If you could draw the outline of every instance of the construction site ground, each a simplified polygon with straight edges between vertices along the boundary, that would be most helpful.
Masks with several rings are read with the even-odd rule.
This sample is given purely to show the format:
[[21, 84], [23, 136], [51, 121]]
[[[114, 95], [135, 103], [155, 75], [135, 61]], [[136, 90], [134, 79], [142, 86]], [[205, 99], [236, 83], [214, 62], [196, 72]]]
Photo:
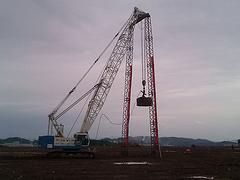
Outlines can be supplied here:
[[46, 157], [44, 152], [36, 148], [12, 148], [0, 147], [0, 180], [17, 179], [27, 179], [31, 180], [40, 179], [52, 179], [56, 180], [75, 179], [80, 179], [84, 180], [89, 179], [113, 179], [125, 180], [144, 179], [148, 180], [159, 179], [240, 179], [240, 152], [229, 147], [220, 148], [214, 147], [197, 147], [189, 149], [183, 148], [166, 147], [162, 148], [162, 158], [152, 157], [149, 154], [149, 148], [147, 147], [135, 145], [130, 147], [128, 157], [123, 157], [121, 154], [121, 148], [117, 146], [111, 147], [107, 146], [103, 147], [96, 147], [96, 157], [93, 159], [89, 159], [85, 157]]

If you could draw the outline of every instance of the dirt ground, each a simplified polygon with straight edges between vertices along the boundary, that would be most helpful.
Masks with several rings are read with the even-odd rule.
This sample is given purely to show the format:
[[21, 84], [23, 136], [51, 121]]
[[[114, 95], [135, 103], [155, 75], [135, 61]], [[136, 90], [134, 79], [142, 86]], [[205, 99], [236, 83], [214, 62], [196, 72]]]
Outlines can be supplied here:
[[80, 179], [84, 180], [91, 179], [112, 179], [131, 180], [146, 179], [146, 180], [161, 179], [240, 179], [240, 152], [231, 150], [231, 147], [227, 148], [203, 148], [197, 147], [186, 152], [186, 148], [162, 148], [163, 159], [148, 156], [150, 151], [145, 147], [138, 146], [134, 146], [130, 148], [128, 157], [122, 157], [121, 152], [119, 147], [100, 147], [96, 148], [96, 158], [92, 159], [71, 157], [53, 158], [46, 158], [43, 152], [33, 148], [0, 148], [0, 180], [17, 179], [30, 179], [28, 180], [43, 179], [61, 180], [70, 179]]

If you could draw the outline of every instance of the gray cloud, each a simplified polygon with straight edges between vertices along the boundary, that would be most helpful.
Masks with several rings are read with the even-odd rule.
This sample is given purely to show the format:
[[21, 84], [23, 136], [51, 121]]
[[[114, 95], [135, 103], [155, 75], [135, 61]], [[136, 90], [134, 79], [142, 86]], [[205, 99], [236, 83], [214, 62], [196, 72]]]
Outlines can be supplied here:
[[[34, 138], [45, 132], [47, 125], [47, 115], [77, 81], [131, 14], [134, 5], [150, 13], [152, 17], [155, 53], [159, 120], [160, 136], [172, 136], [201, 137], [216, 140], [231, 139], [238, 138], [236, 127], [240, 125], [238, 121], [240, 115], [237, 108], [240, 100], [239, 94], [240, 86], [239, 60], [240, 54], [239, 14], [240, 3], [236, 1], [213, 0], [193, 1], [189, 0], [133, 1], [65, 1], [60, 0], [44, 1], [27, 0], [19, 1], [0, 1], [0, 108], [1, 120], [0, 136], [4, 137], [16, 135]], [[113, 121], [122, 122], [122, 111], [124, 63], [110, 94], [103, 110]], [[131, 123], [130, 135], [148, 135], [148, 125], [146, 113], [144, 109], [135, 108]], [[76, 98], [93, 85], [96, 79], [96, 72], [100, 72], [111, 50], [102, 59], [76, 93]], [[133, 98], [134, 102], [141, 87], [139, 54], [135, 53], [135, 60]], [[113, 126], [103, 120], [99, 136], [121, 136], [121, 127]], [[66, 128], [70, 127], [79, 107], [61, 120], [66, 124]], [[90, 135], [95, 136], [97, 124], [95, 122]], [[136, 34], [135, 38], [136, 44], [140, 36]], [[139, 52], [139, 45], [136, 45], [136, 52]], [[78, 130], [81, 121], [74, 130]], [[135, 32], [139, 32], [138, 25]]]

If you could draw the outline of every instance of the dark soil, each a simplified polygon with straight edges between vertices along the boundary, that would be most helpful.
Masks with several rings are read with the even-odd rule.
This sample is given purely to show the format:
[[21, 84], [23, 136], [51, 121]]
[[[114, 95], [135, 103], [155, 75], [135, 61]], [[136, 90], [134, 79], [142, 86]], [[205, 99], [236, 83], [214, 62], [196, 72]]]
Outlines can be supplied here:
[[[149, 151], [146, 147], [134, 146], [130, 148], [128, 157], [122, 157], [121, 154], [120, 147], [100, 147], [96, 148], [96, 159], [91, 159], [76, 157], [46, 158], [45, 152], [43, 152], [35, 148], [0, 148], [0, 180], [17, 179], [27, 179], [31, 180], [40, 179], [51, 179], [55, 180], [76, 179], [80, 179], [84, 180], [89, 179], [117, 179], [121, 180], [156, 179], [195, 179], [222, 179], [240, 179], [240, 152], [234, 151], [230, 148], [203, 148], [197, 147], [188, 151], [184, 148], [162, 148], [163, 159], [149, 156]], [[145, 164], [128, 164], [125, 162], [145, 162]], [[124, 163], [122, 164], [113, 164], [115, 163]]]

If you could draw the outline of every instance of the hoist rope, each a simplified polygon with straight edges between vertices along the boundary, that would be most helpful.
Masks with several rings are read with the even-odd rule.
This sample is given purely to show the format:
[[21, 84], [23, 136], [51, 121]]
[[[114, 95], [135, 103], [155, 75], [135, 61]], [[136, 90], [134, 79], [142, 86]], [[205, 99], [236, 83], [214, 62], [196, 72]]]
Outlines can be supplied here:
[[[122, 123], [116, 123], [110, 120], [110, 119], [107, 115], [103, 113], [101, 116], [100, 116], [98, 125], [96, 133], [95, 139], [97, 139], [99, 132], [99, 130], [103, 115], [106, 119], [107, 119], [110, 124], [115, 125], [122, 125]], [[133, 106], [131, 111], [131, 115], [130, 115], [131, 117], [136, 106], [136, 100]], [[140, 91], [137, 96], [138, 97], [140, 95], [141, 91]]]
[[[73, 92], [80, 83], [87, 75], [93, 67], [103, 55], [110, 46], [112, 43], [121, 32], [126, 26], [129, 21], [130, 20], [132, 16], [130, 16], [130, 17], [124, 24], [112, 39], [103, 50], [98, 57], [90, 67], [85, 73], [82, 77], [77, 83], [74, 87], [70, 92], [71, 93]], [[83, 106], [77, 116], [69, 132], [67, 137], [69, 137], [69, 136], [71, 133], [82, 112], [90, 97], [90, 94], [89, 94]], [[97, 79], [97, 83], [98, 82], [105, 68], [104, 68], [100, 74]]]
[[95, 139], [97, 139], [99, 131], [101, 120], [102, 122], [102, 118], [104, 115], [105, 119], [107, 119], [110, 124], [115, 125], [122, 125], [122, 123], [116, 123], [111, 121], [107, 115], [103, 114], [100, 116], [100, 117], [97, 129]]
[[124, 25], [116, 34], [107, 45], [103, 50], [98, 57], [94, 62], [85, 73], [82, 77], [77, 83], [74, 87], [73, 90], [73, 92], [76, 88], [87, 75], [93, 67], [99, 60], [110, 46], [112, 43], [116, 38], [122, 30], [125, 25], [124, 23]]
[[75, 90], [75, 89], [86, 76], [90, 71], [93, 67], [99, 60], [110, 46], [112, 43], [118, 36], [121, 32], [127, 25], [133, 15], [132, 14], [129, 18], [120, 29], [111, 40], [103, 50], [98, 57], [90, 67], [85, 73], [82, 77], [77, 83], [74, 87], [73, 89]]
[[90, 97], [90, 94], [89, 94], [85, 102], [84, 103], [84, 104], [81, 109], [76, 118], [67, 136], [68, 138], [73, 129], [80, 116], [83, 111], [84, 108], [88, 101]]
[[141, 29], [140, 27], [141, 33], [141, 54], [142, 68], [142, 81], [145, 80], [146, 80], [146, 74], [145, 65], [144, 50], [144, 44], [143, 29], [143, 24], [141, 20]]

